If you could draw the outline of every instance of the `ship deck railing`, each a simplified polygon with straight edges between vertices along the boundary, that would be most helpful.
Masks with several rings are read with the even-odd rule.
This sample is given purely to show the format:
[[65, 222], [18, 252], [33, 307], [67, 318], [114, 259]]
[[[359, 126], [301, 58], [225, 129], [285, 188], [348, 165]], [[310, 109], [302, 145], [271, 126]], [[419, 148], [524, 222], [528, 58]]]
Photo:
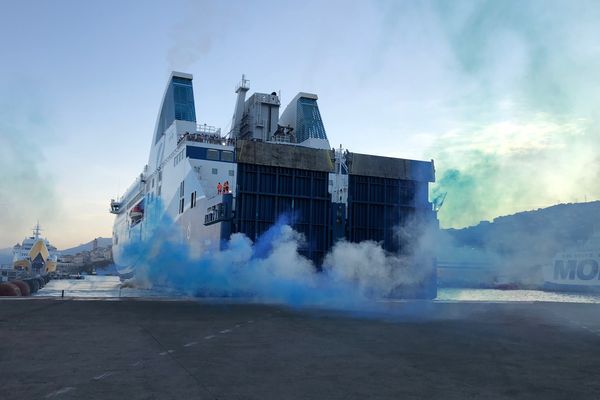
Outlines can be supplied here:
[[202, 124], [198, 123], [197, 125], [196, 123], [196, 133], [201, 133], [220, 136], [221, 134], [221, 129], [207, 124]]
[[178, 142], [178, 146], [181, 142], [186, 141], [204, 143], [220, 145], [227, 146], [231, 146], [235, 145], [235, 139], [221, 136], [220, 133], [209, 134], [207, 133], [191, 133], [187, 132], [179, 137]]

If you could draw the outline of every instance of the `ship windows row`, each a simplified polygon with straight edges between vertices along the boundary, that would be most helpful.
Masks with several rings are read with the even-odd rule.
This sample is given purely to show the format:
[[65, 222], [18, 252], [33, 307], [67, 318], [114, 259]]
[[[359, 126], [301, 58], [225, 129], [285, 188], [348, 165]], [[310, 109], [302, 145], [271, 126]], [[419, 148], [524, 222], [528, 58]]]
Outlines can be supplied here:
[[174, 166], [178, 165], [185, 157], [184, 152], [184, 150], [181, 150], [174, 158]]
[[206, 157], [208, 160], [219, 161], [233, 162], [233, 152], [231, 151], [221, 151], [214, 149], [207, 149]]
[[214, 161], [230, 162], [234, 162], [234, 152], [229, 150], [225, 150], [211, 149], [201, 147], [191, 146], [187, 146], [186, 151], [186, 156], [192, 159], [204, 159]]

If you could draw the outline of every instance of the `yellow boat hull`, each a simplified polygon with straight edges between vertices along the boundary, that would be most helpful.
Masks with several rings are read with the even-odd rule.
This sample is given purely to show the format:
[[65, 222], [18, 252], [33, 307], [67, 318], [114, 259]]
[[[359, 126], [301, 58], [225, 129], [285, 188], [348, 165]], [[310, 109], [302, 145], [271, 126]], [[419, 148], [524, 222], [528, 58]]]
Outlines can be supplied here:
[[19, 260], [14, 262], [13, 265], [13, 269], [17, 270], [30, 271], [31, 269], [31, 264], [29, 260], [30, 259], [22, 259], [24, 260]]
[[43, 272], [46, 273], [55, 272], [57, 267], [57, 262], [49, 259], [50, 254], [44, 240], [38, 239], [33, 245], [26, 258], [14, 261], [13, 266], [14, 270], [22, 270], [30, 272], [32, 271], [32, 265], [34, 262], [38, 264], [43, 263]]

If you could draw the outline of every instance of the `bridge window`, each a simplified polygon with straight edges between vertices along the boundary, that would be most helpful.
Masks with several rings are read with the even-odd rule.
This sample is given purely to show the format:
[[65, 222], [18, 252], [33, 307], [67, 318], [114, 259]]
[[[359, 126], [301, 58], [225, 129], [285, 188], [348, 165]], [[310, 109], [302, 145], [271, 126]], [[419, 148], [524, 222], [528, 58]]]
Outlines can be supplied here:
[[229, 151], [222, 151], [221, 155], [221, 159], [222, 161], [233, 162], [233, 152]]
[[208, 149], [207, 152], [207, 159], [210, 160], [214, 160], [218, 161], [219, 159], [219, 151], [214, 149]]

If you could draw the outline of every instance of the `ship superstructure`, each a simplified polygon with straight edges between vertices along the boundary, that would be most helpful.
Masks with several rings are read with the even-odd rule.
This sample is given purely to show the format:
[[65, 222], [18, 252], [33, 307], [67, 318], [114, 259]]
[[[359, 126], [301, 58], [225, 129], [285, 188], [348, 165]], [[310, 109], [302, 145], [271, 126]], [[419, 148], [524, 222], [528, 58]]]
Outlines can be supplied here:
[[40, 234], [41, 230], [39, 221], [33, 229], [33, 235], [24, 239], [21, 244], [16, 244], [13, 248], [13, 268], [17, 270], [22, 270], [34, 275], [44, 275], [56, 270], [59, 253], [56, 247], [52, 246], [46, 238], [42, 238]]
[[[434, 164], [430, 162], [367, 155], [332, 148], [327, 137], [315, 94], [299, 92], [280, 115], [280, 98], [276, 92], [254, 93], [248, 97], [248, 81], [243, 77], [236, 89], [237, 98], [230, 131], [223, 135], [220, 129], [197, 122], [191, 75], [173, 71], [165, 90], [151, 145], [148, 163], [133, 184], [120, 199], [111, 201], [111, 212], [116, 215], [113, 233], [113, 258], [123, 274], [133, 272], [136, 260], [123, 258], [123, 246], [134, 239], [145, 240], [165, 216], [179, 227], [180, 237], [197, 256], [207, 251], [219, 251], [233, 233], [240, 232], [254, 240], [274, 224], [282, 214], [292, 215], [292, 225], [306, 237], [301, 253], [319, 265], [327, 252], [337, 240], [344, 239], [355, 242], [370, 240], [378, 241], [387, 251], [398, 252], [406, 245], [397, 234], [397, 228], [410, 220], [430, 224], [437, 222], [428, 197], [428, 183], [434, 181]], [[426, 285], [427, 297], [435, 296], [435, 282]], [[424, 265], [431, 272], [426, 275], [433, 278], [433, 265]]]

